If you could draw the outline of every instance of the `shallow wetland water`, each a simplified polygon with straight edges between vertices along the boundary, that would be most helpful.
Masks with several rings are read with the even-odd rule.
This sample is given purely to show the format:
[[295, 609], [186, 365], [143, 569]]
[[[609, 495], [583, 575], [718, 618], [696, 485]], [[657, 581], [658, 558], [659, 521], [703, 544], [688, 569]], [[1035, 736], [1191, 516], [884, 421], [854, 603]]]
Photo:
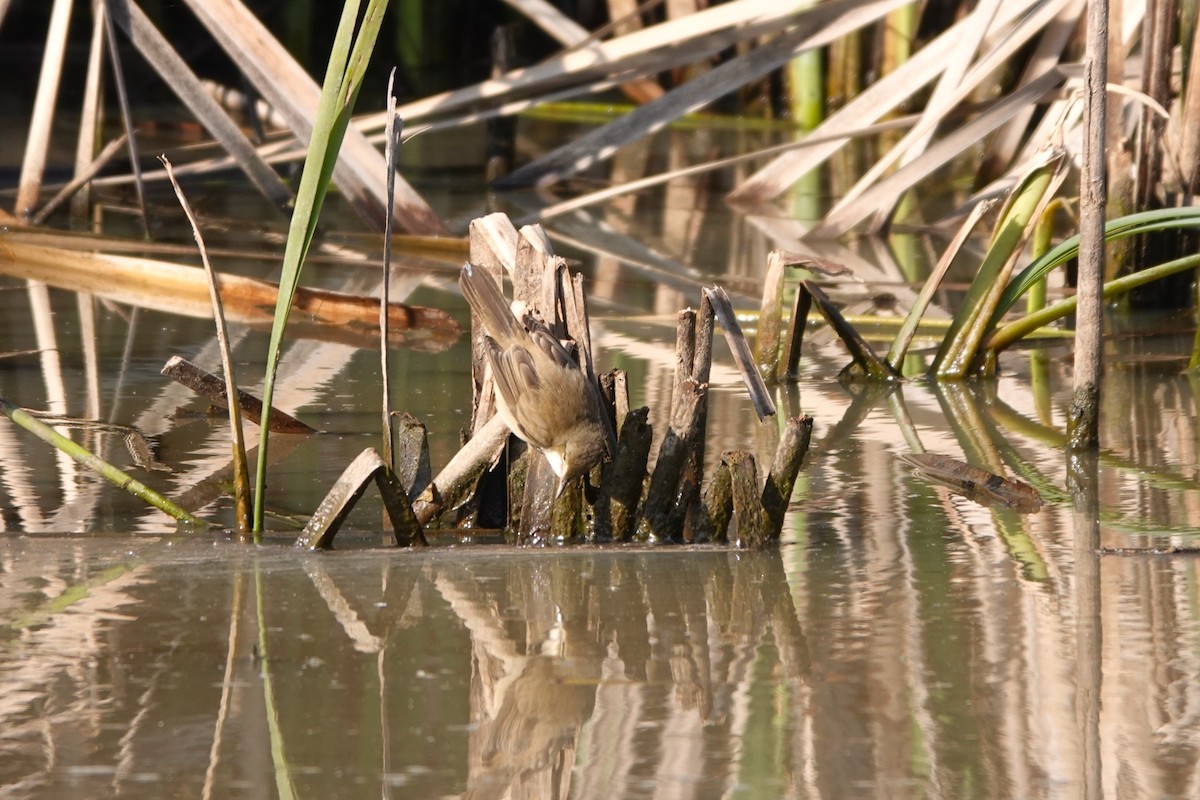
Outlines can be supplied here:
[[[277, 403], [324, 431], [306, 439], [273, 438], [269, 493], [274, 532], [262, 548], [182, 530], [3, 421], [0, 425], [0, 784], [2, 797], [413, 797], [742, 798], [1195, 797], [1200, 795], [1200, 601], [1197, 383], [1180, 373], [1192, 340], [1186, 320], [1152, 320], [1156, 335], [1113, 339], [1105, 395], [1095, 511], [1067, 491], [1061, 436], [1070, 384], [1070, 344], [1005, 354], [998, 381], [933, 386], [917, 380], [880, 393], [837, 384], [845, 352], [821, 334], [806, 351], [800, 383], [777, 390], [780, 412], [812, 414], [816, 429], [778, 548], [757, 552], [647, 545], [520, 550], [441, 535], [427, 551], [384, 548], [378, 499], [368, 494], [330, 554], [295, 552], [283, 515], [307, 515], [355, 454], [378, 441], [378, 353], [335, 343], [300, 339], [285, 352]], [[0, 361], [4, 393], [15, 404], [135, 426], [170, 472], [134, 469], [118, 434], [77, 430], [78, 439], [205, 517], [229, 524], [226, 426], [197, 414], [204, 404], [157, 373], [172, 354], [216, 367], [210, 324], [99, 301], [81, 316], [75, 294], [50, 290], [51, 317], [40, 316], [23, 282], [0, 278], [5, 351], [41, 348], [52, 331], [54, 351]], [[598, 364], [627, 370], [636, 405], [648, 404], [661, 432], [671, 384], [673, 312], [699, 300], [695, 282], [669, 272], [678, 264], [751, 300], [769, 248], [797, 246], [781, 221], [731, 217], [702, 183], [683, 182], [632, 205], [578, 213], [547, 228], [589, 278]], [[470, 410], [466, 339], [441, 352], [395, 351], [393, 403], [429, 426], [435, 470], [451, 455]], [[1034, 483], [1047, 503], [1032, 515], [983, 505], [924, 480], [899, 458], [916, 445]], [[735, 446], [771, 453], [779, 423], [758, 424], [719, 344], [709, 420], [709, 458]], [[448, 265], [409, 298], [466, 316]], [[267, 336], [233, 327], [245, 388], [255, 392]], [[421, 187], [453, 217], [482, 214], [482, 202]], [[910, 291], [892, 271], [864, 277], [893, 293]], [[866, 271], [871, 248], [827, 253]], [[345, 286], [344, 272], [314, 267], [312, 282]]]

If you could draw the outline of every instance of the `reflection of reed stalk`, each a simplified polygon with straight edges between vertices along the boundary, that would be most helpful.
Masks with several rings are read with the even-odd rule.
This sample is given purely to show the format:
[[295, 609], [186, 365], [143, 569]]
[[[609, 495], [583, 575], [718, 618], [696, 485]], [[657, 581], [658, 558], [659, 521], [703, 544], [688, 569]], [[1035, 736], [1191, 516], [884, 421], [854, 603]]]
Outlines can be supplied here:
[[221, 696], [214, 732], [214, 736], [202, 791], [203, 800], [211, 799], [214, 779], [219, 761], [220, 749], [229, 708], [229, 702], [234, 682], [234, 669], [238, 647], [238, 622], [241, 615], [244, 598], [244, 574], [241, 569], [237, 569], [234, 577], [233, 594], [231, 605], [226, 664], [223, 676]]
[[257, 653], [265, 705], [276, 785], [280, 800], [293, 800], [296, 796], [285, 751], [283, 737], [273, 693], [268, 645], [262, 572], [259, 560], [255, 558], [256, 619], [258, 628], [258, 640]]

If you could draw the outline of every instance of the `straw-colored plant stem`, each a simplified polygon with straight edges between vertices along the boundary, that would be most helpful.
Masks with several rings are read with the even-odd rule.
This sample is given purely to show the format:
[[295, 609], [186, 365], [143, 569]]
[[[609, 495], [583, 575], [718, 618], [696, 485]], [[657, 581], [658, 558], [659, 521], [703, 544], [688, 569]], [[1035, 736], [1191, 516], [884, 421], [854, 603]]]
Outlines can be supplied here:
[[28, 130], [27, 142], [18, 184], [15, 212], [19, 217], [26, 217], [32, 213], [38, 202], [47, 155], [71, 14], [72, 0], [56, 0], [52, 10], [33, 111]]
[[[87, 171], [96, 154], [96, 143], [100, 134], [102, 65], [104, 56], [105, 9], [102, 3], [95, 3], [92, 34], [87, 65], [75, 158], [75, 177]], [[72, 196], [70, 204], [72, 228], [85, 229], [90, 203], [90, 186], [84, 185]]]
[[132, 176], [140, 213], [139, 217], [144, 236], [149, 239], [150, 235], [143, 176], [137, 142], [137, 138], [134, 134], [134, 122], [119, 49], [116, 45], [117, 41], [116, 28], [110, 6], [107, 2], [102, 4], [105, 35], [108, 44], [106, 48], [118, 107], [121, 117], [126, 148], [128, 152]]
[[[307, 252], [315, 233], [316, 224], [363, 79], [369, 57], [374, 47], [387, 4], [386, 0], [369, 0], [357, 37], [353, 34], [360, 4], [355, 0], [346, 0], [329, 60], [288, 235], [268, 354], [263, 394], [264, 416], [272, 406], [275, 380], [284, 332]], [[261, 429], [256, 472], [253, 523], [254, 532], [261, 532], [265, 510], [266, 466], [268, 462], [268, 434], [265, 417]]]
[[[173, 173], [172, 165], [165, 155], [160, 155], [159, 159], [165, 169], [181, 206], [191, 226], [208, 281], [210, 298], [212, 306], [219, 350], [221, 355], [226, 394], [231, 400], [226, 403], [231, 429], [235, 510], [238, 529], [243, 538], [248, 538], [251, 530], [250, 499], [250, 486], [245, 443], [238, 403], [231, 399], [237, 397], [238, 393], [229, 346], [229, 340], [218, 283], [218, 278], [209, 260], [206, 247], [198, 224], [187, 200]], [[260, 536], [254, 538], [258, 544]], [[270, 413], [268, 408], [263, 416]], [[264, 426], [263, 437], [267, 433]]]
[[[388, 334], [391, 257], [391, 248], [395, 214], [390, 212], [385, 216], [384, 233], [384, 245], [379, 320], [380, 338], [381, 392], [383, 446], [382, 457], [389, 469], [395, 470], [394, 445], [394, 436], [391, 412]], [[386, 189], [388, 210], [394, 208], [396, 164], [403, 127], [402, 121], [395, 115], [396, 99], [394, 93], [395, 70], [394, 66], [389, 75], [387, 91], [387, 107], [390, 113], [386, 128], [385, 152], [387, 168]]]
[[1105, 146], [1108, 25], [1108, 0], [1089, 0], [1087, 19], [1087, 36], [1085, 62], [1084, 151], [1080, 183], [1080, 248], [1077, 295], [1078, 303], [1074, 374], [1074, 392], [1068, 415], [1067, 428], [1069, 449], [1091, 449], [1098, 446], [1100, 386], [1102, 371], [1102, 313], [1105, 252], [1105, 209], [1107, 189], [1107, 155]]

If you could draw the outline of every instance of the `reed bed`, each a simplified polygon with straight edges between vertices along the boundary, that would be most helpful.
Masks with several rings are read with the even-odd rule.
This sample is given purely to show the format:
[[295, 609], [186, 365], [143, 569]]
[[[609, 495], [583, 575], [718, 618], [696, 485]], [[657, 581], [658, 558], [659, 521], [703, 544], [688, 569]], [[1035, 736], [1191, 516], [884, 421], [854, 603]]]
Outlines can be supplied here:
[[[25, 155], [14, 196], [15, 227], [5, 234], [4, 269], [40, 283], [55, 260], [64, 274], [75, 249], [90, 259], [139, 267], [90, 240], [68, 247], [28, 244], [21, 226], [56, 224], [54, 209], [69, 201], [76, 221], [87, 213], [87, 191], [103, 186], [152, 181], [237, 168], [290, 223], [271, 330], [252, 521], [254, 532], [263, 530], [269, 414], [278, 360], [292, 310], [302, 303], [301, 271], [316, 245], [322, 201], [333, 186], [368, 230], [392, 232], [393, 225], [415, 237], [447, 237], [451, 229], [399, 173], [399, 128], [419, 135], [607, 92], [634, 102], [625, 112], [546, 153], [514, 153], [516, 168], [493, 179], [494, 190], [563, 186], [669, 126], [724, 110], [782, 120], [788, 141], [687, 168], [689, 172], [735, 169], [726, 202], [750, 215], [787, 218], [783, 203], [814, 171], [846, 158], [866, 159], [850, 180], [831, 169], [837, 198], [792, 239], [813, 248], [819, 240], [921, 227], [947, 239], [942, 268], [914, 296], [888, 356], [879, 358], [828, 294], [830, 260], [778, 248], [766, 271], [754, 351], [734, 345], [748, 386], [794, 376], [810, 310], [819, 313], [846, 343], [853, 360], [842, 380], [892, 383], [903, 379], [906, 350], [944, 271], [979, 225], [992, 225], [974, 281], [926, 372], [939, 381], [993, 374], [1001, 350], [1072, 312], [1085, 358], [1077, 374], [1080, 408], [1070, 436], [1076, 447], [1094, 448], [1099, 390], [1105, 299], [1195, 268], [1184, 233], [1200, 223], [1190, 208], [1200, 172], [1194, 24], [1177, 25], [1175, 6], [1167, 1], [1120, 9], [1121, 29], [1108, 32], [1104, 3], [1083, 4], [1082, 0], [986, 0], [961, 9], [888, 0], [831, 0], [822, 3], [733, 0], [686, 12], [612, 4], [612, 24], [591, 31], [547, 3], [509, 0], [509, 7], [562, 46], [534, 64], [497, 68], [491, 78], [427, 96], [396, 99], [389, 89], [386, 113], [354, 113], [385, 20], [386, 0], [344, 2], [321, 87], [240, 0], [186, 0], [188, 12], [272, 109], [284, 130], [261, 139], [234, 120], [150, 17], [132, 0], [87, 4], [58, 0], [46, 10], [48, 25]], [[220, 155], [172, 157], [173, 169], [142, 162], [118, 43], [131, 47], [210, 134]], [[43, 203], [44, 177], [73, 13], [92, 14], [83, 121], [76, 149], [76, 178]], [[731, 492], [735, 517], [764, 513], [771, 524], [742, 538], [758, 543], [778, 535], [774, 510], [745, 505], [764, 481], [742, 457], [730, 455], [707, 484]], [[640, 517], [651, 538], [679, 540], [677, 524], [706, 502], [690, 443], [680, 444], [687, 487], [650, 479], [647, 492], [690, 498], [661, 530], [652, 513]], [[1021, 295], [1072, 257], [1080, 260], [1080, 294], [1014, 319], [1010, 312]], [[670, 169], [532, 210], [531, 221], [606, 202], [684, 173]], [[921, 200], [948, 166], [964, 159], [977, 163], [969, 190], [956, 192], [951, 213], [926, 219]], [[414, 491], [397, 479], [389, 401], [383, 398], [384, 456], [355, 472], [359, 486], [373, 479], [396, 503]], [[1072, 198], [1080, 186], [1080, 235], [1045, 253], [1029, 249], [1036, 229]], [[396, 335], [426, 344], [454, 334], [432, 309]], [[691, 413], [671, 414], [674, 433], [703, 432], [702, 392]], [[365, 335], [380, 335], [385, 375], [392, 316], [385, 302]], [[409, 515], [426, 525], [430, 518], [417, 501], [403, 517], [402, 544], [420, 539]], [[122, 131], [106, 143], [95, 137], [110, 105], [116, 105]], [[728, 335], [737, 319], [713, 289], [704, 292]], [[1106, 266], [1106, 243], [1133, 236], [1129, 255]], [[549, 528], [522, 515], [521, 541], [541, 541]], [[304, 160], [296, 190], [279, 174], [280, 165]], [[211, 275], [212, 301], [219, 306], [228, 278]], [[104, 63], [118, 102], [104, 103]], [[307, 546], [328, 544], [319, 532], [307, 532]], [[147, 233], [153, 229], [143, 201], [139, 215]], [[474, 262], [476, 242], [457, 242]], [[615, 428], [639, 419], [617, 416], [612, 398]], [[795, 299], [787, 323], [783, 313], [789, 291]], [[793, 477], [773, 490], [788, 498]], [[161, 281], [179, 281], [165, 265]]]

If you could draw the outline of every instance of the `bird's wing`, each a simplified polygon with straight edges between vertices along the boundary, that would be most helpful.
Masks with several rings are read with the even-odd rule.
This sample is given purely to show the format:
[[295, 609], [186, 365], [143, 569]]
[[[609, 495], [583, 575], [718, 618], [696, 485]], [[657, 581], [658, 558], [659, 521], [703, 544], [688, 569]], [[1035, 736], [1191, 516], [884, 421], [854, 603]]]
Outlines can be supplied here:
[[460, 272], [459, 283], [462, 293], [481, 320], [488, 334], [507, 344], [522, 337], [522, 331], [497, 283], [485, 269], [467, 263]]
[[550, 357], [558, 366], [569, 369], [578, 369], [578, 366], [557, 338], [547, 330], [541, 327], [532, 327], [527, 324], [527, 328], [534, 343], [539, 349]]
[[489, 337], [488, 342], [488, 355], [496, 388], [506, 420], [517, 436], [536, 447], [543, 448], [552, 443], [553, 432], [548, 424], [554, 416], [552, 407], [549, 413], [545, 412], [546, 403], [555, 404], [561, 401], [557, 398], [547, 397], [543, 383], [537, 373], [534, 354], [524, 346], [515, 345], [505, 349]]

